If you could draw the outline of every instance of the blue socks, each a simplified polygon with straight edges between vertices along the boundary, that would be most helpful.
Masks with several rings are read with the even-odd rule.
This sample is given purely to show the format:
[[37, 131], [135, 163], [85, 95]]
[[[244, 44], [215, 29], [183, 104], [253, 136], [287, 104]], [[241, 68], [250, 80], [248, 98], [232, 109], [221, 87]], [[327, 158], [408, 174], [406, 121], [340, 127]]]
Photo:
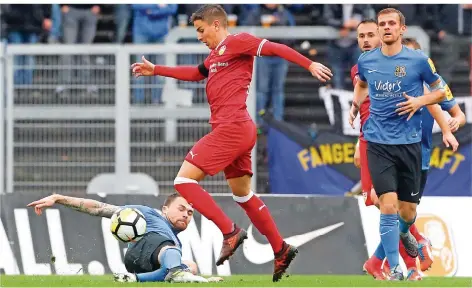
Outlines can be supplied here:
[[398, 217], [399, 223], [399, 227], [400, 233], [404, 233], [403, 234], [407, 233], [411, 225], [415, 222], [416, 218], [411, 222], [407, 222], [404, 220], [399, 216]]
[[163, 267], [159, 269], [151, 272], [136, 274], [136, 275], [138, 282], [163, 282], [165, 279], [166, 274], [167, 276], [168, 270], [168, 269]]
[[138, 282], [160, 282], [164, 281], [165, 277], [170, 269], [182, 266], [182, 253], [179, 248], [172, 247], [164, 251], [161, 257], [161, 268], [157, 270], [151, 272], [145, 273], [136, 274]]
[[382, 260], [386, 257], [385, 251], [383, 246], [382, 243], [383, 242], [380, 242], [377, 248], [374, 253], [374, 256], [379, 259]]
[[398, 214], [381, 214], [380, 219], [380, 231], [381, 244], [383, 247], [390, 266], [392, 270], [399, 264], [399, 242], [400, 238], [399, 233], [399, 228], [397, 223], [398, 219]]

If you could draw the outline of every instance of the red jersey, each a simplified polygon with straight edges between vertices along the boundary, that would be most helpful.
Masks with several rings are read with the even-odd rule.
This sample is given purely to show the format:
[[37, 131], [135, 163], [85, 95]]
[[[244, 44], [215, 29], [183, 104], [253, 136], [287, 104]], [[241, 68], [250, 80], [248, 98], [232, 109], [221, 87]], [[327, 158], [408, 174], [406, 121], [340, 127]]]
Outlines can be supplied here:
[[[367, 96], [362, 104], [361, 103], [360, 110], [360, 120], [361, 124], [360, 135], [360, 139], [364, 140], [362, 129], [363, 124], [364, 125], [368, 118], [370, 113], [369, 109], [370, 107], [370, 101], [369, 96]], [[359, 78], [358, 73], [358, 66], [357, 64], [351, 68], [351, 78], [353, 85], [354, 86], [355, 86]]]
[[239, 34], [228, 35], [215, 49], [210, 52], [209, 56], [205, 59], [204, 64], [209, 72], [206, 87], [207, 98], [210, 106], [211, 114], [210, 123], [218, 123], [239, 122], [252, 120], [247, 110], [246, 101], [249, 93], [249, 89], [252, 78], [254, 60], [254, 56], [260, 56], [262, 47], [267, 40], [258, 38], [246, 33], [237, 33]]

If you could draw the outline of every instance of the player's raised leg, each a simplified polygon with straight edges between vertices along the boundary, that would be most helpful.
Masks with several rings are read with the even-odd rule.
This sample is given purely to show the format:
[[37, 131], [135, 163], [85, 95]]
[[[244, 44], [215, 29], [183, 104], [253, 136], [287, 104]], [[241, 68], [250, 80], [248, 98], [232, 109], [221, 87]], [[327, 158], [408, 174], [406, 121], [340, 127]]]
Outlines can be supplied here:
[[246, 231], [235, 225], [216, 203], [212, 197], [197, 183], [207, 175], [213, 176], [221, 171], [236, 159], [242, 150], [241, 146], [247, 137], [239, 126], [246, 122], [236, 122], [238, 123], [217, 124], [213, 125], [211, 132], [203, 137], [195, 144], [187, 155], [183, 164], [174, 181], [174, 187], [193, 207], [209, 220], [213, 221], [223, 234], [224, 240], [220, 256], [216, 264], [220, 265], [229, 258], [247, 237]]
[[248, 136], [248, 141], [247, 150], [224, 170], [228, 183], [233, 193], [233, 199], [243, 208], [253, 224], [259, 231], [262, 235], [266, 236], [273, 250], [275, 259], [274, 265], [273, 282], [279, 281], [291, 262], [295, 257], [298, 252], [297, 248], [286, 243], [279, 232], [275, 222], [272, 217], [268, 208], [264, 203], [251, 189], [251, 178], [252, 174], [251, 165], [251, 152], [256, 140], [256, 132], [255, 125], [251, 122], [247, 122], [248, 128], [248, 135], [253, 135], [252, 139]]
[[250, 189], [251, 179], [250, 175], [246, 175], [241, 177], [228, 179], [228, 182], [233, 192], [233, 199], [243, 208], [253, 224], [259, 231], [263, 235], [267, 238], [274, 252], [274, 264], [273, 281], [275, 282], [279, 281], [298, 252], [297, 248], [286, 243], [279, 232], [275, 222], [270, 213], [269, 209], [259, 197]]
[[[198, 183], [205, 177], [205, 172], [193, 164], [185, 160], [182, 165], [180, 170], [174, 181], [174, 187], [196, 210], [216, 225], [224, 235], [232, 233], [235, 229], [232, 221], [223, 211], [214, 200], [209, 193], [204, 190]], [[204, 155], [197, 153], [192, 150], [188, 153], [193, 157], [204, 157]]]

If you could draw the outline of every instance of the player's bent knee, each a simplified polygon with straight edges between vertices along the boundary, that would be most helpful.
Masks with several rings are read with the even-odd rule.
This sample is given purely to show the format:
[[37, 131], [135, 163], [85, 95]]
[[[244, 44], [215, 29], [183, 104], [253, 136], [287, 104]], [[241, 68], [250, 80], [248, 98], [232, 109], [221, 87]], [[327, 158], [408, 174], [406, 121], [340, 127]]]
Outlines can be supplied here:
[[413, 222], [416, 216], [416, 209], [417, 205], [416, 203], [412, 203], [400, 201], [399, 204], [399, 214], [402, 219], [408, 222]]
[[183, 259], [182, 264], [185, 264], [189, 269], [192, 274], [197, 275], [198, 273], [198, 267], [196, 263], [190, 260], [184, 260]]
[[397, 194], [393, 192], [389, 192], [383, 194], [378, 197], [379, 207], [382, 214], [395, 214], [398, 212], [397, 203]]
[[382, 214], [395, 214], [397, 213], [397, 209], [395, 205], [393, 204], [382, 204], [381, 202], [380, 206], [380, 210]]
[[254, 192], [251, 190], [249, 190], [249, 193], [247, 195], [243, 196], [238, 196], [233, 194], [233, 200], [238, 203], [244, 203], [248, 201], [254, 196]]
[[165, 252], [169, 250], [174, 249], [178, 251], [181, 253], [180, 249], [172, 243], [170, 242], [165, 242], [165, 246], [161, 245], [159, 249], [160, 249], [159, 253], [158, 254], [158, 259], [159, 263], [162, 263], [163, 258], [162, 257], [164, 256]]

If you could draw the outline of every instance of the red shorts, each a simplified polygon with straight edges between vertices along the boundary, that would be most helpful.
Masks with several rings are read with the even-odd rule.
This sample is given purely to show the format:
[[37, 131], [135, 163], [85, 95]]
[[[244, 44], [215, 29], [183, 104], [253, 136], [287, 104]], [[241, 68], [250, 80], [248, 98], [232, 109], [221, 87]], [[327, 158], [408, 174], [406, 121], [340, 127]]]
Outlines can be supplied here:
[[192, 148], [186, 156], [185, 160], [196, 166], [208, 175], [212, 176], [224, 170], [226, 179], [235, 178], [247, 175], [253, 176], [252, 168], [251, 155], [252, 150], [255, 145], [257, 138], [257, 129], [253, 121], [249, 121], [230, 123], [221, 123], [212, 125], [212, 131], [199, 140]]
[[368, 166], [367, 153], [367, 142], [364, 140], [360, 139], [359, 141], [360, 163], [361, 180], [362, 192], [364, 197], [365, 203], [366, 206], [370, 206], [374, 204], [371, 198], [371, 194], [372, 188], [373, 186], [371, 177]]

